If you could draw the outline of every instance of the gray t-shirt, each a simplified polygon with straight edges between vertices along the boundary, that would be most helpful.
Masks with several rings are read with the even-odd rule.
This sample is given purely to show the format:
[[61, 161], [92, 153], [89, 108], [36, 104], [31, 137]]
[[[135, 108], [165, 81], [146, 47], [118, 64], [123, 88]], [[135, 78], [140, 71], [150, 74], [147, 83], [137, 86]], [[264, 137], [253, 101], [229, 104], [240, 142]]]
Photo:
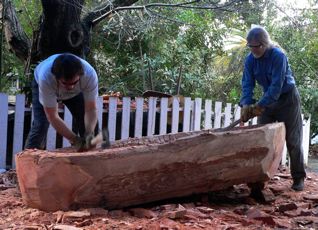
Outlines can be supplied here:
[[80, 81], [76, 84], [74, 88], [70, 90], [67, 90], [62, 86], [57, 81], [51, 70], [54, 61], [60, 54], [56, 54], [49, 57], [37, 65], [34, 72], [35, 79], [39, 86], [39, 100], [42, 105], [49, 108], [56, 107], [58, 100], [66, 100], [71, 98], [77, 95], [83, 91], [84, 101], [92, 101], [97, 99], [98, 95], [98, 80], [96, 72], [92, 66], [86, 61], [78, 57], [81, 61], [83, 66], [84, 75], [80, 77]]

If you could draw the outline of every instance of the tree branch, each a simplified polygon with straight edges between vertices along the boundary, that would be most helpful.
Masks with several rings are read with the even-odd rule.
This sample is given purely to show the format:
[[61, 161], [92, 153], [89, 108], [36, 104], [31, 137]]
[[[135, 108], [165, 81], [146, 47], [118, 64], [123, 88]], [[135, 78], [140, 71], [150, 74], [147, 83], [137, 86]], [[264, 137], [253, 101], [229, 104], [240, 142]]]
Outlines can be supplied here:
[[[103, 7], [95, 11], [90, 13], [85, 17], [87, 22], [93, 27], [106, 18], [110, 16], [115, 12], [127, 10], [146, 10], [150, 8], [163, 8], [161, 7], [170, 8], [178, 8], [193, 9], [214, 10], [231, 11], [228, 8], [236, 3], [243, 1], [241, 0], [233, 0], [227, 3], [223, 4], [210, 3], [206, 4], [202, 4], [200, 0], [196, 0], [187, 2], [183, 2], [174, 4], [158, 3], [153, 3], [144, 5], [136, 6], [130, 6], [138, 1], [133, 0], [123, 1], [118, 0], [113, 3], [108, 3]], [[116, 5], [116, 2], [121, 4]]]
[[91, 28], [90, 29], [98, 24], [101, 20], [97, 22], [94, 23], [94, 21], [101, 16], [105, 15], [104, 16], [103, 19], [107, 18], [110, 15], [109, 12], [113, 13], [115, 8], [126, 6], [130, 6], [139, 1], [137, 0], [116, 0], [112, 2], [110, 1], [98, 7], [92, 11], [87, 14], [83, 16], [83, 22], [87, 28]]

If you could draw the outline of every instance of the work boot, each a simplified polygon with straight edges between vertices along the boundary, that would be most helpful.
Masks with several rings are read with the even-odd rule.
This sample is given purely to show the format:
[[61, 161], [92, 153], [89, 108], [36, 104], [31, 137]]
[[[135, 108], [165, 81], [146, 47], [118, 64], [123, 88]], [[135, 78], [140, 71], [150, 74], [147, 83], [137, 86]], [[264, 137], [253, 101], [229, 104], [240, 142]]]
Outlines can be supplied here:
[[304, 178], [293, 178], [293, 184], [291, 188], [296, 191], [303, 191], [304, 187]]

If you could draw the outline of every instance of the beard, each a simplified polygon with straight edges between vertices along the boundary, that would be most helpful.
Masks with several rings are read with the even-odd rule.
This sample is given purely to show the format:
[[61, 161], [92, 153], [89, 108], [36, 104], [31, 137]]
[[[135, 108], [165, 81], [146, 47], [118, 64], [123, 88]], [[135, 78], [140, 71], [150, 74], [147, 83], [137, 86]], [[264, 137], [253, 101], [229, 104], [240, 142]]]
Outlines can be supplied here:
[[253, 57], [257, 59], [262, 57], [263, 55], [264, 54], [260, 54], [252, 53], [253, 56], [255, 56]]

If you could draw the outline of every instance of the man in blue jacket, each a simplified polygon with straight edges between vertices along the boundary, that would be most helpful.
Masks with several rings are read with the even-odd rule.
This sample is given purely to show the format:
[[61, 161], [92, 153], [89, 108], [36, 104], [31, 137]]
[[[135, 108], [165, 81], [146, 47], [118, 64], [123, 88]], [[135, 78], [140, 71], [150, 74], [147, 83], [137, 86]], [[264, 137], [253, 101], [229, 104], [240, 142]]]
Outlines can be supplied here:
[[[302, 128], [301, 107], [300, 98], [288, 60], [284, 52], [278, 47], [273, 44], [268, 33], [263, 27], [258, 26], [253, 28], [248, 32], [247, 39], [247, 45], [250, 49], [250, 55], [246, 56], [242, 81], [242, 97], [240, 103], [242, 107], [241, 112], [241, 118], [244, 123], [251, 118], [258, 116], [258, 123], [263, 124], [279, 121], [285, 123], [286, 131], [286, 141], [290, 159], [290, 167], [293, 180], [292, 190], [302, 191], [304, 187], [304, 179], [306, 176], [304, 165], [302, 143]], [[256, 104], [253, 98], [255, 85], [256, 81], [262, 87], [263, 91], [263, 95]]]

